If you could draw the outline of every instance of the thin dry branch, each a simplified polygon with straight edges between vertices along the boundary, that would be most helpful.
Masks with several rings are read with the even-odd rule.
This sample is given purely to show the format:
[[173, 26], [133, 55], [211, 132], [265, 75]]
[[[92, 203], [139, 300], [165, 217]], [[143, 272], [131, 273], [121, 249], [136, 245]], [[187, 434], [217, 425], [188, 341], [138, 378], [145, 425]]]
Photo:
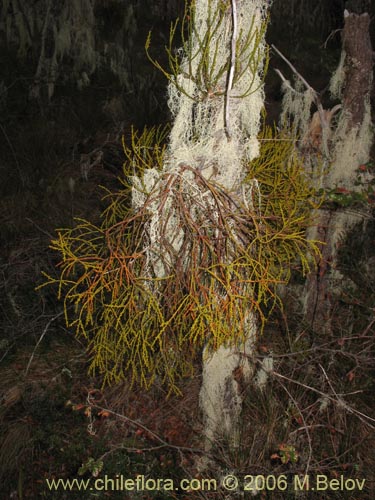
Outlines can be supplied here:
[[[89, 392], [87, 398], [87, 403], [90, 407], [100, 411], [109, 413], [109, 414], [127, 422], [132, 426], [137, 429], [141, 429], [149, 436], [161, 444], [157, 446], [149, 448], [145, 448], [142, 450], [146, 451], [163, 448], [167, 448], [175, 450], [179, 452], [186, 452], [200, 454], [206, 454], [207, 452], [203, 449], [180, 446], [174, 445], [164, 440], [162, 437], [140, 422], [129, 417], [97, 404], [95, 402], [90, 396]], [[133, 449], [129, 448], [121, 447], [123, 449]], [[140, 449], [138, 448], [134, 449], [134, 451]]]
[[[309, 452], [308, 456], [305, 470], [305, 474], [307, 474], [309, 470], [311, 461], [313, 454], [312, 444], [312, 440], [309, 426], [308, 426], [302, 411], [299, 406], [297, 401], [296, 400], [292, 395], [286, 386], [280, 380], [279, 383], [283, 389], [287, 394], [291, 400], [293, 402], [299, 413], [302, 421], [304, 425], [303, 429], [306, 431], [307, 439], [308, 440]], [[262, 364], [262, 369], [264, 369], [263, 366]]]
[[236, 51], [237, 33], [238, 29], [237, 24], [237, 5], [236, 0], [231, 0], [232, 22], [232, 30], [230, 62], [226, 91], [225, 95], [224, 114], [224, 128], [228, 141], [231, 137], [230, 127], [229, 112], [230, 94], [232, 89], [233, 83], [237, 56]]
[[28, 362], [27, 366], [25, 370], [25, 376], [27, 375], [34, 357], [37, 349], [42, 341], [48, 330], [51, 324], [57, 319], [63, 315], [64, 315], [64, 311], [61, 311], [61, 312], [52, 317], [47, 323], [36, 345], [35, 346], [31, 356]]
[[[323, 133], [322, 134], [322, 139], [323, 151], [326, 158], [329, 158], [329, 152], [327, 139], [329, 130], [329, 124], [327, 121], [325, 112], [317, 92], [306, 80], [297, 70], [294, 66], [280, 51], [273, 43], [271, 46], [279, 56], [283, 59], [293, 72], [301, 81], [310, 92], [312, 93], [314, 102], [317, 107]], [[287, 80], [283, 77], [281, 71], [277, 70], [277, 74], [281, 77], [284, 82]]]
[[344, 409], [350, 413], [356, 416], [364, 423], [372, 429], [375, 429], [374, 425], [369, 422], [375, 422], [375, 419], [351, 407], [340, 397], [335, 398], [328, 394], [313, 387], [303, 383], [299, 381], [285, 376], [275, 371], [268, 371], [269, 375], [293, 383], [322, 396], [332, 402], [336, 404], [339, 408]]

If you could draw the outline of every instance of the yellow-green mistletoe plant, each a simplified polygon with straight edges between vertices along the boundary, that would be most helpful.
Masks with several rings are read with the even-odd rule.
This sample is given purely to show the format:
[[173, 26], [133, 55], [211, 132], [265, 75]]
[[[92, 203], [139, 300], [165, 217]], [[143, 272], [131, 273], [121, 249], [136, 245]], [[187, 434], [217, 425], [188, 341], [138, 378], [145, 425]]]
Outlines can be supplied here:
[[[91, 363], [89, 372], [101, 374], [104, 384], [113, 384], [127, 377], [147, 388], [158, 378], [174, 390], [178, 390], [178, 379], [192, 373], [194, 356], [208, 343], [215, 348], [223, 344], [240, 342], [248, 310], [257, 311], [262, 321], [266, 319], [265, 311], [280, 302], [276, 291], [277, 285], [288, 282], [291, 268], [299, 259], [305, 272], [309, 270], [311, 253], [318, 252], [315, 243], [306, 241], [304, 233], [310, 222], [311, 203], [315, 203], [313, 190], [303, 171], [303, 165], [291, 141], [283, 134], [276, 135], [266, 128], [262, 135], [260, 156], [247, 165], [248, 174], [239, 194], [229, 193], [219, 185], [204, 178], [199, 170], [185, 165], [160, 177], [151, 192], [141, 192], [144, 202], [141, 209], [135, 210], [129, 202], [130, 178], [137, 172], [140, 180], [138, 189], [142, 191], [142, 178], [149, 168], [161, 169], [167, 152], [164, 143], [165, 130], [151, 129], [139, 134], [133, 130], [131, 145], [124, 144], [125, 160], [122, 180], [123, 189], [116, 193], [107, 192], [106, 198], [109, 202], [98, 226], [80, 218], [73, 229], [60, 229], [51, 246], [61, 257], [58, 279], [48, 276], [48, 283], [58, 283], [58, 295], [64, 302], [66, 322], [81, 337], [86, 339]], [[156, 208], [163, 215], [157, 251], [163, 253], [164, 278], [151, 275], [146, 251], [151, 217]], [[163, 233], [170, 222], [168, 210], [177, 234], [183, 234], [178, 255], [168, 239], [163, 239]]]
[[[177, 52], [174, 47], [179, 20], [171, 25], [168, 44], [166, 48], [169, 70], [165, 69], [159, 62], [152, 57], [149, 50], [151, 43], [151, 31], [148, 35], [145, 46], [147, 55], [152, 64], [167, 78], [178, 91], [194, 101], [199, 102], [218, 96], [223, 96], [227, 89], [221, 86], [222, 80], [227, 76], [230, 62], [229, 60], [219, 61], [222, 41], [218, 34], [225, 23], [228, 10], [232, 9], [230, 1], [219, 1], [217, 7], [212, 0], [207, 0], [204, 7], [207, 12], [205, 29], [203, 36], [198, 30], [196, 19], [196, 2], [192, 1], [191, 5], [186, 7], [180, 28], [182, 46]], [[254, 86], [257, 69], [264, 64], [264, 75], [266, 74], [268, 65], [268, 51], [264, 52], [263, 41], [268, 21], [264, 21], [257, 27], [253, 16], [250, 26], [247, 26], [246, 33], [240, 33], [236, 41], [236, 46], [231, 52], [235, 52], [236, 60], [233, 66], [233, 76], [231, 84], [234, 86], [247, 72], [251, 77], [246, 86], [237, 97], [241, 99], [257, 91], [263, 85], [263, 79]], [[182, 55], [187, 55], [187, 66], [181, 64]], [[187, 81], [194, 82], [194, 92]], [[194, 45], [193, 40], [198, 40], [198, 44]]]
[[310, 223], [311, 207], [315, 194], [303, 172], [302, 161], [286, 133], [276, 134], [266, 128], [258, 138], [261, 110], [263, 105], [262, 80], [267, 52], [264, 36], [266, 13], [265, 4], [260, 1], [244, 0], [240, 5], [235, 1], [207, 0], [193, 2], [187, 25], [188, 39], [183, 38], [183, 53], [174, 58], [171, 46], [168, 50], [172, 72], [166, 74], [172, 82], [168, 89], [173, 125], [165, 142], [166, 129], [153, 129], [138, 133], [133, 130], [130, 145], [124, 144], [125, 159], [122, 191], [107, 194], [108, 206], [99, 225], [78, 219], [74, 229], [61, 229], [51, 246], [61, 255], [58, 279], [48, 277], [48, 283], [58, 282], [59, 297], [63, 299], [67, 324], [86, 340], [91, 361], [90, 371], [101, 375], [105, 384], [115, 383], [127, 377], [147, 388], [157, 379], [177, 392], [179, 379], [192, 373], [194, 359], [204, 348], [212, 352], [223, 346], [239, 347], [249, 342], [249, 323], [259, 320], [263, 325], [267, 314], [279, 301], [277, 286], [288, 281], [292, 267], [299, 258], [304, 272], [309, 269], [311, 254], [318, 252], [315, 242], [307, 242], [303, 232]]

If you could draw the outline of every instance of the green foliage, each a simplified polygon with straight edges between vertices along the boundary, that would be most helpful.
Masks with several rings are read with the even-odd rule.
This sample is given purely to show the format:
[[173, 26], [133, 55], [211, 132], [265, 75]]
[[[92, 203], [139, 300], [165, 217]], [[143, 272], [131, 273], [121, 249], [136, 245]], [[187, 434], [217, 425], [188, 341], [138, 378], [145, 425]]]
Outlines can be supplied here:
[[354, 181], [354, 189], [346, 189], [348, 188], [338, 186], [332, 189], [321, 191], [321, 195], [325, 194], [325, 200], [327, 203], [341, 208], [357, 206], [366, 206], [375, 204], [375, 189], [374, 166], [372, 162], [369, 162], [361, 165], [356, 170], [356, 177]]
[[[60, 229], [51, 247], [61, 255], [58, 279], [47, 275], [48, 283], [58, 283], [58, 296], [64, 300], [66, 323], [87, 340], [91, 361], [90, 372], [102, 374], [104, 384], [116, 383], [130, 374], [133, 382], [149, 387], [157, 378], [178, 392], [178, 378], [192, 374], [193, 358], [207, 342], [214, 348], [226, 343], [240, 342], [246, 336], [250, 311], [257, 311], [262, 323], [266, 320], [264, 305], [269, 310], [280, 302], [276, 286], [288, 281], [291, 268], [299, 258], [304, 272], [310, 268], [309, 254], [318, 252], [314, 242], [306, 242], [304, 231], [310, 220], [310, 205], [313, 201], [314, 192], [303, 173], [301, 161], [287, 137], [281, 136], [273, 137], [270, 130], [266, 130], [261, 139], [261, 155], [248, 166], [249, 173], [240, 194], [228, 193], [224, 188], [204, 178], [198, 170], [184, 164], [166, 173], [160, 172], [156, 188], [150, 193], [143, 192], [145, 199], [143, 207], [136, 211], [129, 202], [129, 172], [138, 172], [142, 178], [148, 168], [161, 166], [165, 160], [165, 149], [162, 145], [163, 134], [153, 129], [139, 135], [133, 131], [131, 146], [125, 146], [124, 189], [106, 196], [111, 200], [99, 226], [78, 218], [74, 229]], [[147, 253], [150, 223], [155, 206], [160, 218], [159, 226], [162, 237], [152, 251], [158, 255], [166, 270], [163, 279], [152, 274]], [[170, 220], [175, 220], [177, 234], [181, 234], [181, 246], [177, 254], [168, 238]]]
[[[259, 204], [260, 222], [264, 231], [269, 231], [269, 237], [265, 236], [262, 246], [262, 260], [272, 263], [279, 282], [288, 283], [293, 262], [297, 256], [302, 266], [302, 273], [306, 274], [310, 269], [310, 262], [308, 256], [311, 252], [317, 254], [316, 242], [306, 241], [305, 230], [311, 224], [312, 210], [318, 208], [322, 202], [323, 198], [322, 194], [316, 192], [313, 180], [306, 175], [303, 164], [303, 159], [297, 151], [292, 137], [285, 131], [278, 133], [273, 131], [269, 128], [265, 128], [260, 137], [260, 155], [251, 162], [246, 182], [256, 179], [258, 184], [260, 197], [255, 203], [255, 207]], [[266, 221], [262, 225], [262, 218]]]
[[[285, 134], [275, 135], [266, 129], [261, 138], [261, 155], [247, 167], [248, 176], [236, 192], [230, 192], [193, 166], [173, 159], [165, 144], [166, 129], [150, 129], [139, 134], [133, 130], [130, 145], [124, 144], [125, 157], [123, 187], [118, 193], [107, 192], [108, 205], [98, 226], [80, 218], [74, 229], [61, 229], [51, 246], [62, 256], [57, 279], [48, 276], [48, 283], [58, 283], [58, 297], [63, 298], [67, 325], [87, 340], [91, 361], [90, 372], [102, 374], [104, 384], [116, 383], [130, 374], [132, 381], [149, 388], [156, 378], [178, 392], [178, 379], [192, 373], [194, 356], [207, 344], [215, 349], [224, 344], [239, 344], [246, 339], [255, 312], [263, 326], [267, 315], [279, 301], [277, 286], [288, 282], [292, 265], [299, 259], [303, 273], [309, 269], [311, 253], [318, 253], [315, 243], [305, 241], [304, 232], [310, 221], [310, 205], [315, 195], [302, 171], [302, 165], [291, 140]], [[170, 72], [165, 71], [157, 62], [151, 60], [177, 88], [178, 92], [187, 95], [181, 81], [191, 80], [196, 90], [190, 97], [198, 101], [226, 94], [226, 89], [220, 88], [230, 68], [230, 62], [220, 45], [222, 41], [218, 35], [227, 19], [230, 5], [223, 1], [217, 10], [209, 0], [205, 30], [196, 25], [194, 1], [182, 21], [182, 50], [175, 54], [172, 46], [178, 23], [172, 25], [168, 50]], [[244, 98], [254, 91], [253, 83], [266, 55], [263, 41], [266, 21], [257, 30], [255, 19], [238, 38], [233, 83], [239, 81], [245, 73], [251, 75], [239, 98]], [[146, 43], [146, 52], [150, 44], [150, 36]]]
[[[207, 28], [203, 36], [198, 33], [195, 23], [195, 6], [193, 1], [186, 9], [182, 20], [180, 29], [182, 42], [182, 48], [176, 51], [174, 46], [179, 20], [171, 25], [168, 45], [165, 49], [167, 54], [169, 69], [164, 69], [162, 65], [150, 55], [151, 31], [148, 35], [145, 46], [147, 57], [156, 68], [176, 87], [178, 91], [197, 102], [216, 96], [223, 96], [227, 90], [221, 88], [220, 83], [229, 70], [230, 64], [229, 55], [227, 60], [220, 64], [218, 61], [222, 40], [216, 36], [225, 20], [231, 7], [229, 2], [221, 1], [218, 9], [213, 9], [212, 0], [207, 0]], [[258, 68], [264, 65], [264, 75], [266, 74], [269, 60], [268, 51], [264, 52], [262, 45], [268, 21], [263, 22], [259, 28], [255, 28], [255, 19], [253, 18], [245, 33], [238, 37], [236, 49], [236, 64], [234, 69], [233, 86], [246, 72], [254, 76], [247, 87], [238, 98], [244, 98], [257, 91], [264, 84], [263, 79], [255, 89], [253, 86]], [[181, 81], [181, 76], [188, 80], [193, 81], [198, 91], [197, 95], [190, 95]], [[188, 57], [187, 67], [181, 67], [181, 59], [184, 54]], [[198, 40], [198, 49], [194, 48], [193, 40]]]
[[86, 472], [90, 472], [91, 473], [93, 477], [97, 477], [103, 468], [104, 462], [101, 460], [95, 460], [95, 459], [91, 457], [79, 468], [78, 473], [81, 476], [85, 474]]

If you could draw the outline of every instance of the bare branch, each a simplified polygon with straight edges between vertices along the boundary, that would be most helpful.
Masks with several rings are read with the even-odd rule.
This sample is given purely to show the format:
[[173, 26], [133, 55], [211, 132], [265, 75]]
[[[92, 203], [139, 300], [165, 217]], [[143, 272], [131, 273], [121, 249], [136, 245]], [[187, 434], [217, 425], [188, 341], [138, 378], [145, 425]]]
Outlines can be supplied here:
[[52, 317], [48, 322], [45, 327], [36, 345], [35, 346], [31, 356], [28, 362], [25, 372], [25, 376], [27, 375], [32, 362], [36, 351], [38, 347], [42, 341], [48, 330], [51, 324], [57, 319], [64, 314], [64, 311], [61, 311], [61, 312]]
[[232, 88], [234, 76], [236, 60], [236, 52], [237, 30], [237, 7], [236, 0], [231, 0], [232, 20], [232, 28], [231, 51], [231, 55], [230, 66], [228, 76], [226, 92], [225, 96], [224, 113], [225, 113], [224, 120], [224, 127], [226, 135], [229, 141], [230, 137], [231, 139], [229, 116], [229, 112], [230, 92]]
[[[329, 128], [329, 124], [327, 121], [326, 116], [317, 91], [313, 88], [297, 70], [291, 62], [272, 44], [271, 46], [275, 51], [284, 61], [290, 68], [293, 72], [301, 81], [310, 92], [312, 93], [314, 102], [317, 107], [322, 128], [322, 143], [324, 155], [328, 158], [329, 157], [329, 153], [327, 140]], [[280, 77], [282, 77], [281, 72], [277, 71]], [[281, 79], [285, 82], [285, 78]]]

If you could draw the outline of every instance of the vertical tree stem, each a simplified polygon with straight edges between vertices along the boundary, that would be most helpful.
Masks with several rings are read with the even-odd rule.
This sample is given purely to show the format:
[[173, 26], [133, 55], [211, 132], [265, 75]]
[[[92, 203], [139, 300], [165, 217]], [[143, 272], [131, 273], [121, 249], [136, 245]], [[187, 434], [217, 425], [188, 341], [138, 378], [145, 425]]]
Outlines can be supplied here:
[[227, 85], [225, 96], [224, 113], [224, 127], [226, 135], [229, 141], [231, 137], [230, 129], [229, 108], [230, 92], [232, 88], [233, 84], [235, 68], [236, 54], [237, 28], [237, 7], [236, 0], [231, 0], [232, 22], [232, 36], [231, 41], [230, 62], [230, 66], [228, 74]]

